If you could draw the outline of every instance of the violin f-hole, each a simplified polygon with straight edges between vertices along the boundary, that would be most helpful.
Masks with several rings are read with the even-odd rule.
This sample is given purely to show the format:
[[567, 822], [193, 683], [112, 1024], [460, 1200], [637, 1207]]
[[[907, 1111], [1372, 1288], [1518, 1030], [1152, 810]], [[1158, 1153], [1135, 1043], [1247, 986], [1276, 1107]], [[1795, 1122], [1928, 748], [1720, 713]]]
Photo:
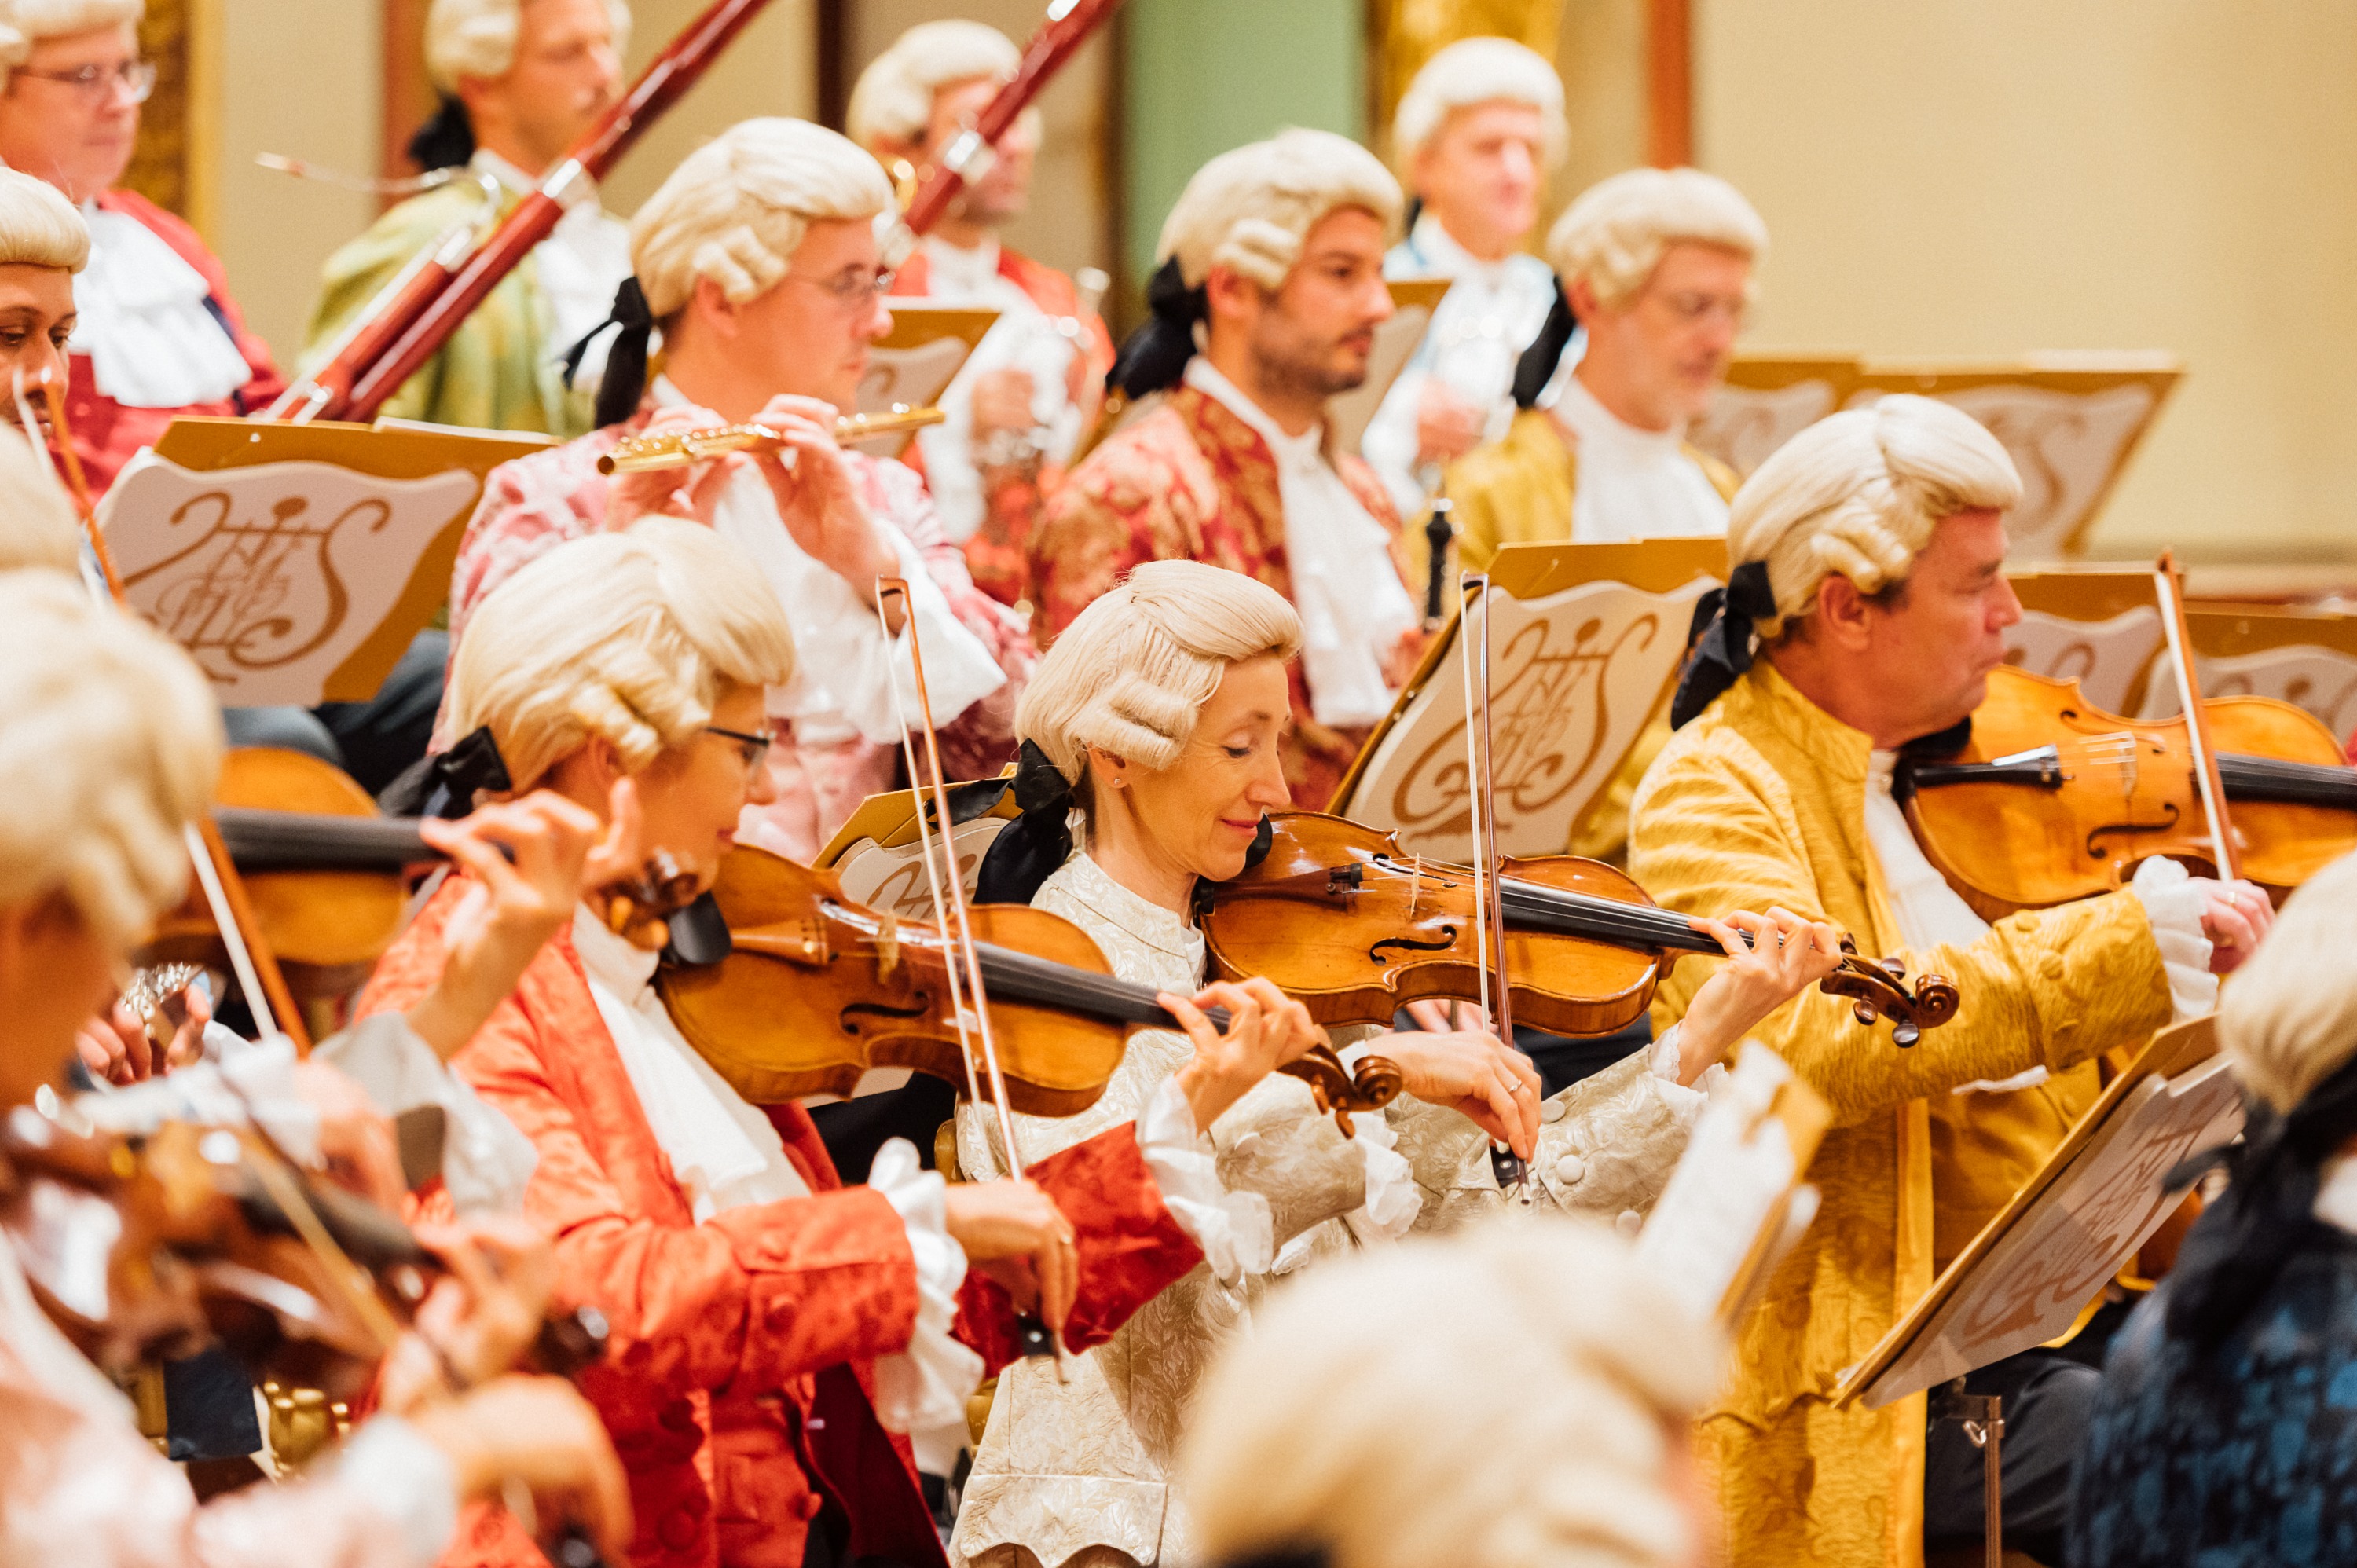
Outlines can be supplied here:
[[1368, 950], [1371, 960], [1379, 964], [1387, 964], [1393, 961], [1393, 957], [1385, 952], [1387, 949], [1402, 950], [1403, 953], [1450, 951], [1458, 946], [1460, 932], [1452, 925], [1443, 928], [1445, 940], [1423, 940], [1406, 937], [1385, 938], [1372, 944]]
[[838, 1014], [838, 1024], [845, 1035], [857, 1037], [869, 1033], [869, 1020], [908, 1021], [924, 1018], [931, 1010], [930, 997], [920, 992], [907, 1007], [898, 1007], [876, 1001], [862, 1001], [846, 1004]]
[[2164, 803], [2161, 820], [2154, 823], [2123, 822], [2103, 824], [2090, 831], [2084, 846], [2090, 858], [2099, 863], [2106, 863], [2112, 858], [2104, 843], [2107, 835], [2116, 834], [2131, 836], [2174, 832], [2179, 827], [2180, 813], [2174, 801]]

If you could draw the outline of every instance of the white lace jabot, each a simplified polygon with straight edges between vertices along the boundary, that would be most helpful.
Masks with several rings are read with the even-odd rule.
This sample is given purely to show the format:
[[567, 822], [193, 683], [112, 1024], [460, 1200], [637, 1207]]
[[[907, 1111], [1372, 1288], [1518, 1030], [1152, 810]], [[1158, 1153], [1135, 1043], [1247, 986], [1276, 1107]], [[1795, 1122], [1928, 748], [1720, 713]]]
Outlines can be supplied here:
[[252, 369], [209, 303], [210, 288], [202, 274], [136, 217], [88, 204], [81, 209], [92, 242], [89, 264], [73, 281], [79, 318], [68, 349], [90, 358], [98, 392], [121, 404], [145, 408], [178, 408], [224, 401], [252, 378]]
[[1417, 625], [1416, 610], [1396, 573], [1385, 529], [1372, 517], [1325, 456], [1322, 425], [1297, 436], [1288, 435], [1202, 355], [1195, 356], [1183, 372], [1186, 383], [1218, 401], [1254, 430], [1270, 447], [1278, 469], [1285, 548], [1294, 601], [1302, 619], [1304, 671], [1315, 716], [1320, 724], [1340, 727], [1372, 725], [1390, 711], [1392, 697], [1383, 677], [1383, 661], [1404, 632]]

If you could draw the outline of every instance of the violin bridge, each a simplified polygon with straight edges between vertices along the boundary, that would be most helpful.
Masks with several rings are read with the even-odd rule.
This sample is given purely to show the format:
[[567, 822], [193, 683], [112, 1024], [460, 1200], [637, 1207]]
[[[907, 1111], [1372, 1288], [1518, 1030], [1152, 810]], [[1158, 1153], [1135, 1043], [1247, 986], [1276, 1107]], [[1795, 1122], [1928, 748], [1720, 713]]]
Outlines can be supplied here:
[[898, 932], [898, 916], [887, 910], [882, 916], [877, 937], [878, 971], [879, 978], [888, 978], [898, 967], [899, 961], [899, 941]]
[[1406, 918], [1413, 923], [1416, 916], [1422, 872], [1422, 858], [1420, 853], [1414, 857], [1411, 871], [1411, 898]]

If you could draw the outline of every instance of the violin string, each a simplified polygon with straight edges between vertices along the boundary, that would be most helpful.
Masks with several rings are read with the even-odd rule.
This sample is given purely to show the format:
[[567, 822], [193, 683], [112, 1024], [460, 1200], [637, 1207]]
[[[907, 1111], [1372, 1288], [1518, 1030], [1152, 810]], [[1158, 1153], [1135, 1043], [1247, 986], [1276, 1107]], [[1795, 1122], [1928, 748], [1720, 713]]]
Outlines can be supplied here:
[[1460, 611], [1458, 626], [1466, 731], [1469, 818], [1472, 838], [1471, 874], [1477, 915], [1475, 924], [1478, 1001], [1485, 1015], [1491, 1016], [1488, 923], [1482, 913], [1485, 906], [1482, 843], [1485, 801], [1481, 792], [1476, 734], [1476, 695], [1470, 631], [1465, 604], [1477, 582], [1486, 586], [1486, 578], [1474, 574], [1459, 574]]

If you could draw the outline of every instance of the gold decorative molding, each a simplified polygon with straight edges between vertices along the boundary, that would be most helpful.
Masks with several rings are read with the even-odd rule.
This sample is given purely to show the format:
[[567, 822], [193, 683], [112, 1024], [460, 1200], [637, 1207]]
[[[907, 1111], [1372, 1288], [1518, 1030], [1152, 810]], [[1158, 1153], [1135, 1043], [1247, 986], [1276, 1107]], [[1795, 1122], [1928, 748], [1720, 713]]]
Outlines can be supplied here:
[[139, 31], [142, 51], [158, 69], [155, 91], [143, 109], [140, 135], [123, 185], [190, 221], [210, 242], [217, 223], [221, 142], [221, 0], [149, 0]]
[[1391, 122], [1399, 102], [1417, 70], [1445, 46], [1472, 36], [1500, 36], [1525, 44], [1547, 60], [1555, 59], [1564, 0], [1379, 0], [1368, 8], [1372, 60], [1369, 82], [1374, 96], [1372, 124], [1387, 145]]

